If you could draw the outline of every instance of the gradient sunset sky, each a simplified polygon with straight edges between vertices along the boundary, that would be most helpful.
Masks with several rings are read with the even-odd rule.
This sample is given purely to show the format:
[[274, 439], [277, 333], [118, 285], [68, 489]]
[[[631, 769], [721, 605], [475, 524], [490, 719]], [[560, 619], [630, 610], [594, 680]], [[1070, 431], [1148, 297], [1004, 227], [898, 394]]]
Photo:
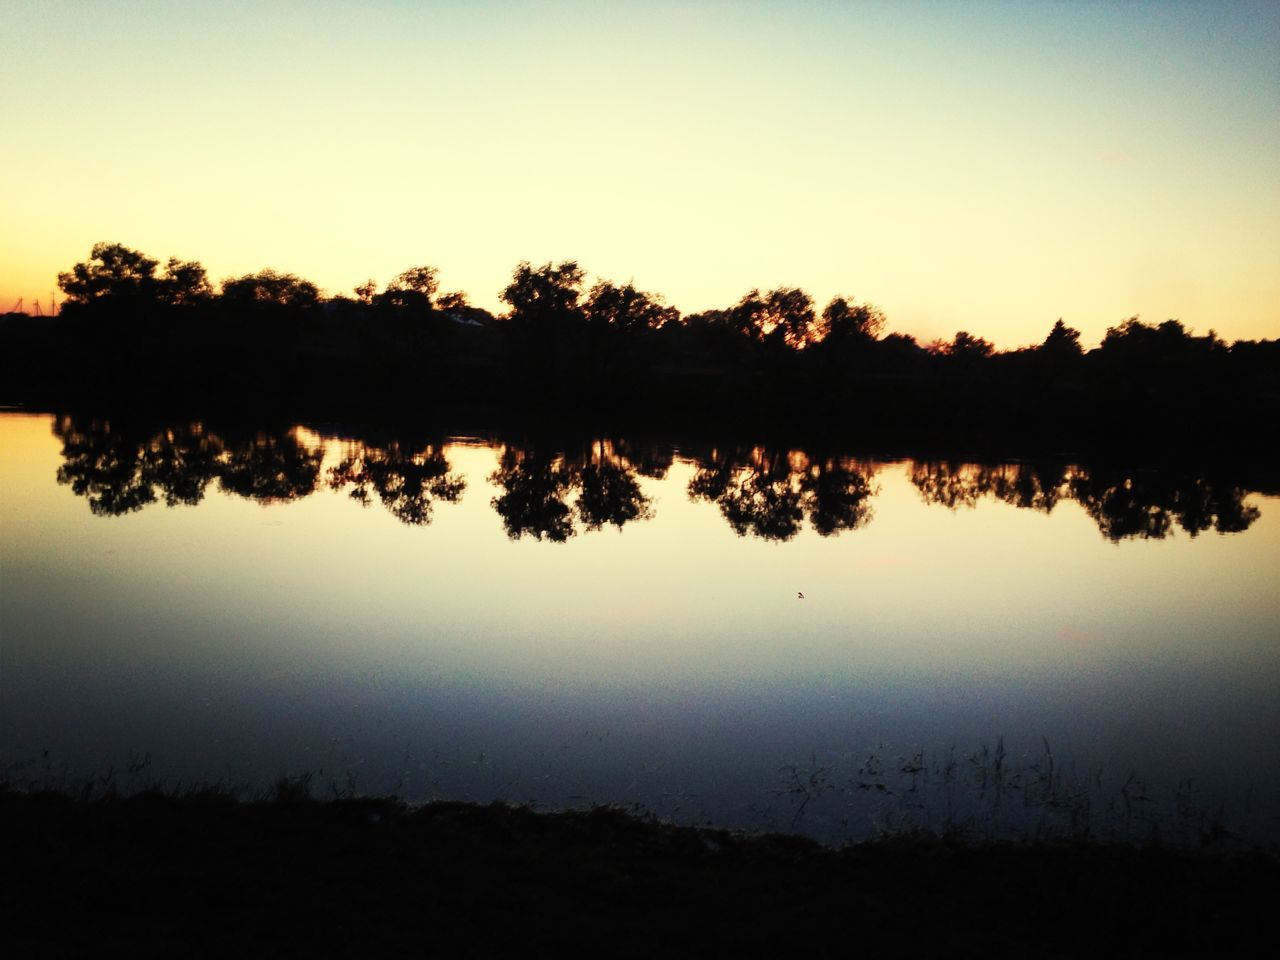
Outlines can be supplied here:
[[1154, 323], [1170, 317], [1230, 340], [1280, 336], [1280, 2], [1048, 3], [411, 2], [404, 0], [107, 3], [94, 0], [0, 0], [0, 312], [22, 297], [47, 302], [57, 277], [103, 239], [204, 263], [215, 280], [268, 267], [302, 274], [333, 294], [421, 263], [438, 266], [444, 289], [460, 289], [491, 310], [517, 261], [578, 260], [591, 274], [657, 292], [685, 312], [731, 304], [751, 287], [803, 286], [820, 304], [840, 293], [884, 308], [890, 330], [929, 340], [964, 329], [1008, 347], [1041, 341], [1057, 317], [1082, 330], [1089, 345], [1130, 314]]

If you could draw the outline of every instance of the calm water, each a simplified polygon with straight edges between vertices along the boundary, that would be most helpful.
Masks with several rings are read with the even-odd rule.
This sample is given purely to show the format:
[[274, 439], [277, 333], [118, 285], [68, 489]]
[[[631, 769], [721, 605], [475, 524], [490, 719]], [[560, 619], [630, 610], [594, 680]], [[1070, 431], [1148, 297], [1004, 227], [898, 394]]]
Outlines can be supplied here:
[[130, 427], [105, 421], [0, 413], [0, 765], [10, 778], [68, 783], [109, 772], [117, 785], [217, 781], [256, 790], [283, 774], [311, 773], [316, 791], [394, 792], [407, 799], [500, 798], [551, 807], [632, 802], [679, 821], [799, 829], [830, 840], [864, 835], [877, 824], [983, 817], [1031, 825], [1085, 810], [1100, 829], [1156, 818], [1172, 829], [1221, 806], [1226, 823], [1252, 837], [1280, 836], [1280, 503], [1236, 478], [1045, 465], [879, 462], [812, 450], [665, 446], [602, 440], [566, 448], [465, 438], [386, 437], [361, 441], [321, 427], [239, 431], [192, 423]]

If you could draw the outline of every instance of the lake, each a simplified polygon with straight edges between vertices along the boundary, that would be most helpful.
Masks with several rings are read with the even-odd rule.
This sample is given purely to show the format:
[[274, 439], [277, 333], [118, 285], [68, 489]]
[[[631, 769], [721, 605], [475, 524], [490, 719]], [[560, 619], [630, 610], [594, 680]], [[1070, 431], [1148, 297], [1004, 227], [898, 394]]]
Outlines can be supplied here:
[[551, 809], [617, 802], [684, 823], [794, 830], [833, 842], [914, 825], [1002, 834], [1075, 829], [1135, 836], [1152, 828], [1187, 837], [1220, 823], [1249, 839], [1280, 839], [1280, 485], [1252, 473], [1069, 463], [982, 463], [884, 458], [841, 450], [606, 437], [551, 441], [496, 435], [428, 436], [317, 423], [237, 427], [192, 419], [136, 421], [8, 411], [0, 419], [0, 769], [12, 781], [76, 787], [92, 776], [119, 789], [216, 783], [254, 792], [285, 776], [308, 776], [313, 793], [394, 793], [407, 800], [502, 799]]

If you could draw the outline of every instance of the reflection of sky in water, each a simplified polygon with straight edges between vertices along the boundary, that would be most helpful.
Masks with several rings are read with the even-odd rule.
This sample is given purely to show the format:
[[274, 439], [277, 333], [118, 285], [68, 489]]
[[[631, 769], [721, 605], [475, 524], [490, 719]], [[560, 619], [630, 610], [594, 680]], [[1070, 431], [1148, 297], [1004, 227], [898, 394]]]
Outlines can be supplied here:
[[9, 764], [41, 757], [87, 772], [149, 751], [158, 777], [249, 782], [303, 769], [417, 800], [441, 794], [565, 804], [575, 798], [627, 802], [733, 824], [787, 823], [788, 796], [776, 793], [784, 763], [839, 765], [881, 743], [895, 757], [917, 744], [968, 751], [1003, 734], [1013, 754], [1033, 753], [1047, 736], [1058, 758], [1123, 777], [1134, 767], [1158, 783], [1194, 777], [1202, 796], [1238, 797], [1255, 784], [1252, 821], [1276, 814], [1280, 763], [1265, 746], [1279, 729], [1280, 503], [1254, 495], [1262, 516], [1243, 534], [1109, 542], [1079, 505], [1064, 500], [1050, 515], [986, 499], [955, 512], [923, 503], [902, 462], [878, 465], [869, 524], [826, 539], [806, 529], [785, 544], [735, 536], [714, 506], [686, 496], [694, 466], [678, 458], [664, 480], [638, 479], [653, 502], [653, 519], [577, 535], [564, 544], [509, 539], [491, 505], [496, 452], [480, 445], [452, 445], [448, 461], [468, 484], [458, 504], [437, 503], [430, 526], [414, 527], [326, 488], [296, 502], [265, 506], [210, 489], [199, 507], [151, 508], [101, 519], [54, 477], [62, 458], [47, 417], [0, 416], [0, 516], [2, 521], [0, 761]]

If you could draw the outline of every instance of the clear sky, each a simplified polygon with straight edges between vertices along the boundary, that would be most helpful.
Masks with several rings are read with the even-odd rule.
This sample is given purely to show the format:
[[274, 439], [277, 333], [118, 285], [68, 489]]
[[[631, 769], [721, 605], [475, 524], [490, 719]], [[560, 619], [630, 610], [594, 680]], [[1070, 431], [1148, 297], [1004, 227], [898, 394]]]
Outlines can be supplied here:
[[635, 282], [688, 312], [732, 303], [752, 286], [801, 285], [820, 302], [841, 293], [884, 308], [890, 329], [927, 340], [965, 329], [1007, 347], [1040, 341], [1059, 316], [1094, 342], [1123, 317], [1178, 318], [1200, 333], [1212, 328], [1228, 340], [1280, 336], [1280, 2], [1040, 3], [417, 2], [389, 0], [99, 2], [95, 0], [0, 0], [0, 311], [22, 296], [47, 301], [56, 279], [101, 239], [204, 263], [215, 280], [267, 267], [299, 273], [334, 294], [422, 263], [438, 266], [443, 284], [492, 309], [516, 262], [577, 259], [593, 277]]

